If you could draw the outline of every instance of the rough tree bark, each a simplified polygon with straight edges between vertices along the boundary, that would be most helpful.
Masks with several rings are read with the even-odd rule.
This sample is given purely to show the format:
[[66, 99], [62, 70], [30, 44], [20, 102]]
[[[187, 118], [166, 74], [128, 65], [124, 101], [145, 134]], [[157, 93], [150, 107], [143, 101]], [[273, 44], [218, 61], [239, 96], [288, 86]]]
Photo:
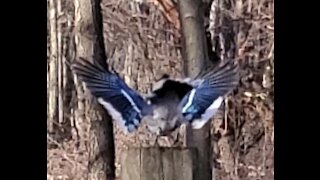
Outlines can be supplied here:
[[[78, 109], [76, 120], [79, 128], [80, 128], [82, 121], [89, 121], [90, 126], [89, 135], [89, 143], [88, 147], [89, 153], [89, 163], [88, 167], [89, 172], [88, 179], [95, 179], [99, 180], [106, 179], [110, 180], [115, 179], [115, 171], [114, 153], [115, 155], [113, 132], [113, 127], [112, 120], [99, 104], [91, 97], [89, 100], [83, 91], [83, 89], [76, 78], [74, 82], [78, 85], [77, 89], [78, 97]], [[76, 59], [80, 57], [84, 58], [90, 61], [101, 61], [107, 67], [106, 60], [107, 60], [103, 41], [101, 9], [100, 4], [102, 0], [75, 0], [75, 32], [76, 54]]]
[[[196, 0], [178, 0], [178, 6], [182, 30], [182, 54], [184, 61], [184, 72], [186, 76], [190, 77], [194, 77], [207, 66], [210, 62], [208, 58], [208, 53], [206, 41], [204, 22], [204, 12], [202, 4], [202, 1]], [[193, 130], [187, 126], [185, 140], [185, 145], [189, 147], [194, 147], [197, 149], [198, 157], [198, 168], [197, 179], [210, 180], [212, 179], [212, 167], [211, 165], [212, 157], [211, 153], [212, 149], [211, 145], [210, 128], [210, 123], [208, 123], [201, 129], [197, 130]]]

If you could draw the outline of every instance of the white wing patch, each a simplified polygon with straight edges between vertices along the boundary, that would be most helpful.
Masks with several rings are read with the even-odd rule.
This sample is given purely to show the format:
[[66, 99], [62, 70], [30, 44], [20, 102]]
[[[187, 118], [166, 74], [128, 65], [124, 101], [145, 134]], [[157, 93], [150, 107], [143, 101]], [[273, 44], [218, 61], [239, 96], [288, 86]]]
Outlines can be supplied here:
[[183, 108], [182, 111], [182, 113], [186, 113], [184, 112], [192, 105], [193, 99], [195, 95], [196, 91], [196, 89], [192, 89], [190, 94], [188, 98], [188, 100], [186, 104]]
[[132, 98], [122, 89], [121, 88], [121, 92], [127, 99], [136, 111], [137, 112], [140, 114], [141, 114], [141, 112], [134, 102]]
[[221, 105], [223, 101], [223, 97], [220, 96], [213, 102], [201, 117], [201, 119], [195, 119], [192, 123], [192, 128], [195, 129], [199, 129], [203, 127], [208, 120], [214, 116], [218, 110]]
[[126, 135], [129, 132], [126, 126], [125, 125], [125, 121], [124, 121], [122, 116], [121, 113], [120, 113], [109, 103], [103, 100], [103, 98], [99, 98], [97, 99], [100, 104], [104, 106], [103, 107], [107, 109], [111, 116], [116, 122], [123, 130], [123, 131]]

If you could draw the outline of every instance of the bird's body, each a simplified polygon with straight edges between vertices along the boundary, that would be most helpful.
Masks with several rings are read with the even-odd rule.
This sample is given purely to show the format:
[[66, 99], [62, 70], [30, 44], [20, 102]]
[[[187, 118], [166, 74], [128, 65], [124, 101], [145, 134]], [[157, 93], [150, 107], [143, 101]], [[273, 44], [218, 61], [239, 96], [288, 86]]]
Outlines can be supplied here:
[[137, 129], [142, 121], [146, 124], [148, 129], [152, 132], [159, 135], [166, 135], [176, 129], [183, 123], [191, 123], [193, 128], [198, 129], [204, 126], [217, 111], [223, 101], [223, 97], [235, 88], [238, 82], [238, 68], [237, 64], [231, 61], [226, 61], [215, 67], [200, 73], [196, 78], [174, 79], [165, 74], [159, 81], [155, 83], [151, 95], [143, 96], [132, 89], [116, 74], [110, 72], [107, 68], [97, 64], [93, 64], [83, 59], [81, 59], [71, 66], [73, 70], [85, 84], [93, 96], [97, 98], [99, 102], [121, 126], [125, 132], [132, 132]]
[[179, 113], [179, 103], [181, 99], [177, 94], [177, 92], [173, 89], [174, 90], [169, 90], [163, 89], [166, 87], [161, 87], [160, 90], [167, 90], [163, 93], [158, 91], [153, 91], [154, 95], [146, 99], [152, 104], [152, 113], [146, 116], [145, 115], [144, 121], [146, 124], [148, 129], [152, 132], [159, 135], [165, 135], [169, 133], [177, 127], [178, 127], [180, 122], [179, 119], [182, 117], [177, 116]]

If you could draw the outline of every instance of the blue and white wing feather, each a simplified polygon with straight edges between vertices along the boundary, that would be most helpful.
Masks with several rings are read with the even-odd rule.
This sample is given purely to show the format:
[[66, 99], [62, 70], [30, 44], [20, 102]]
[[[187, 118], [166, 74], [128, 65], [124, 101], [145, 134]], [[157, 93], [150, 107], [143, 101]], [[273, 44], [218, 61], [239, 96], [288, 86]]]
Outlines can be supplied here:
[[191, 122], [194, 129], [201, 129], [208, 120], [214, 116], [221, 105], [223, 101], [224, 96], [231, 91], [236, 87], [239, 81], [238, 66], [235, 62], [229, 60], [220, 64], [220, 65], [214, 68], [206, 70], [197, 76], [191, 83], [194, 88], [186, 94], [180, 103], [181, 112], [183, 117], [183, 121]]
[[86, 60], [80, 58], [78, 61], [71, 66], [74, 72], [84, 83], [86, 87], [91, 93], [98, 101], [109, 113], [112, 117], [123, 129], [125, 133], [132, 132], [138, 128], [142, 118], [147, 112], [149, 106], [139, 94], [126, 85], [126, 84], [119, 76], [115, 74], [110, 72], [107, 67], [103, 67], [98, 64], [93, 64]]

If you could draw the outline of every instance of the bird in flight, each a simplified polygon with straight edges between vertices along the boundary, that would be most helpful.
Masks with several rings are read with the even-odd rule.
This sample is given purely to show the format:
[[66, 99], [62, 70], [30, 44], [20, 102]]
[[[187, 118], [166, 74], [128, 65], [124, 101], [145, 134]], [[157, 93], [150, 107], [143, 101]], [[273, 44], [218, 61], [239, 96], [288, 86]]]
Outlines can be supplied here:
[[235, 89], [239, 81], [239, 68], [237, 63], [231, 60], [221, 61], [217, 66], [213, 66], [199, 73], [195, 78], [175, 79], [166, 74], [156, 82], [155, 82], [151, 93], [147, 95], [143, 95], [128, 86], [122, 78], [115, 72], [111, 72], [108, 68], [97, 62], [92, 63], [86, 59], [80, 58], [71, 65], [71, 69], [84, 84], [86, 88], [108, 112], [121, 128], [124, 133], [132, 133], [140, 127], [142, 122], [146, 124], [148, 130], [158, 135], [166, 135], [174, 130], [184, 123], [190, 123], [192, 128], [197, 129], [201, 128], [214, 116], [221, 105], [226, 95]]

